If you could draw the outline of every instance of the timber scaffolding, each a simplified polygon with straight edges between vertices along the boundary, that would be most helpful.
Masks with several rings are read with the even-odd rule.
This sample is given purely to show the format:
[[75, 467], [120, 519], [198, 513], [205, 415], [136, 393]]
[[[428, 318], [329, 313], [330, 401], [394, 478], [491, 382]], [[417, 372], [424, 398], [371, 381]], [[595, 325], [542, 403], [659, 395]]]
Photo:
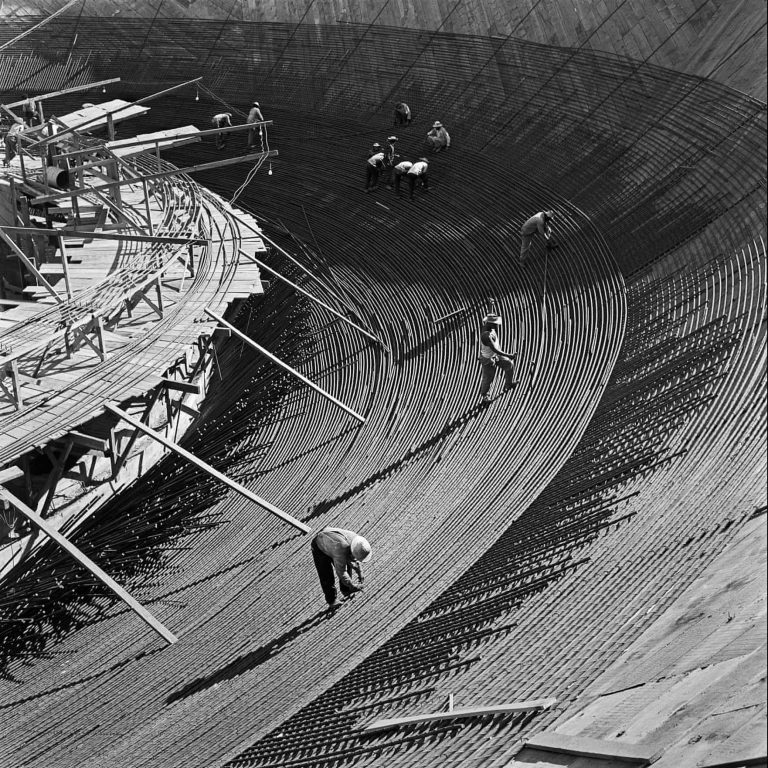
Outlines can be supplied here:
[[[160, 151], [222, 132], [189, 126], [115, 141], [115, 122], [147, 112], [145, 102], [197, 82], [199, 78], [131, 103], [116, 99], [46, 120], [42, 102], [62, 92], [37, 97], [37, 124], [15, 134], [16, 153], [0, 176], [0, 496], [5, 518], [0, 534], [0, 578], [7, 575], [46, 538], [53, 540], [106, 585], [170, 644], [177, 638], [66, 538], [101, 504], [142, 474], [164, 454], [157, 444], [184, 457], [223, 484], [305, 533], [311, 529], [178, 446], [176, 440], [199, 415], [198, 404], [205, 396], [217, 349], [212, 336], [218, 327], [238, 336], [361, 422], [365, 420], [237, 330], [221, 316], [235, 301], [263, 292], [258, 257], [268, 250], [255, 219], [193, 182], [187, 172], [249, 162], [258, 166], [278, 152], [267, 150], [179, 169], [161, 158]], [[21, 102], [1, 107], [13, 120]], [[224, 128], [225, 133], [252, 129], [254, 124]], [[106, 141], [85, 133], [106, 128]], [[269, 120], [255, 125], [265, 136]], [[291, 282], [270, 268], [270, 275]]]

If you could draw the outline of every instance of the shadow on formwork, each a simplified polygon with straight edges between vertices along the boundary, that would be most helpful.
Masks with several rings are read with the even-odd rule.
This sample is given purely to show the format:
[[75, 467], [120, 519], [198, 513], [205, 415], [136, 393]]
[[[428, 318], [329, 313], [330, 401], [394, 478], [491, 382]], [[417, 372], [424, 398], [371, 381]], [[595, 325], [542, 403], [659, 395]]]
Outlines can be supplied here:
[[[340, 524], [363, 531], [377, 547], [366, 590], [330, 621], [312, 623], [320, 598], [303, 541], [230, 498], [200, 498], [189, 523], [226, 522], [214, 531], [195, 531], [181, 549], [166, 549], [143, 584], [145, 597], [186, 642], [151, 656], [130, 617], [112, 608], [31, 658], [33, 676], [15, 661], [8, 670], [24, 687], [3, 697], [5, 712], [30, 766], [65, 754], [83, 764], [150, 765], [181, 759], [187, 765], [432, 765], [480, 765], [505, 758], [517, 737], [550, 726], [556, 713], [493, 716], [366, 735], [361, 727], [376, 718], [441, 709], [449, 691], [476, 705], [552, 696], [566, 708], [729, 542], [751, 515], [761, 477], [760, 360], [764, 352], [765, 106], [714, 83], [610, 56], [507, 41], [370, 27], [235, 26], [165, 21], [152, 27], [99, 20], [94, 39], [114, 33], [111, 53], [93, 66], [99, 78], [126, 70], [141, 30], [154, 78], [181, 79], [198, 52], [217, 40], [209, 94], [155, 112], [159, 119], [199, 120], [254, 91], [276, 124], [274, 176], [257, 175], [238, 200], [262, 218], [266, 231], [323, 279], [302, 284], [355, 315], [385, 341], [374, 347], [311, 307], [274, 294], [241, 323], [296, 356], [304, 372], [369, 416], [366, 427], [350, 429], [338, 414], [289, 383], [273, 389], [267, 370], [234, 344], [223, 363], [221, 389], [203, 428], [218, 434], [195, 445], [210, 462], [223, 464], [266, 497], [315, 525]], [[398, 134], [402, 154], [414, 160], [434, 118], [450, 129], [454, 147], [431, 161], [432, 191], [409, 202], [382, 189], [363, 195], [365, 150], [390, 132], [392, 102], [409, 101], [416, 119]], [[477, 409], [476, 323], [490, 294], [505, 317], [504, 341], [519, 350], [517, 390]], [[146, 523], [161, 530], [188, 493], [200, 493], [199, 477], [170, 463], [156, 483], [136, 490], [141, 510], [164, 501]], [[512, 258], [521, 221], [544, 207], [556, 209], [561, 248], [520, 267]], [[67, 743], [48, 745], [50, 728], [63, 728], [61, 658], [76, 692], [67, 702]], [[243, 178], [205, 178], [211, 187], [235, 191]], [[126, 93], [151, 78], [134, 65]]]

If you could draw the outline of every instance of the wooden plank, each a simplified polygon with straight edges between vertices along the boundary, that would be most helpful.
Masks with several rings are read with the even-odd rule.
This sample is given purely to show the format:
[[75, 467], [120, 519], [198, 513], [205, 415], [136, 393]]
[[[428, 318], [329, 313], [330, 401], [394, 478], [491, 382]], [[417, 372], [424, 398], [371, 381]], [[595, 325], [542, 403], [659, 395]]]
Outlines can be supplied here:
[[18, 467], [13, 466], [0, 470], [0, 485], [13, 480], [22, 478], [24, 477], [24, 473], [22, 469]]
[[162, 377], [161, 382], [166, 388], [192, 394], [199, 395], [201, 394], [200, 385], [196, 383], [176, 380], [166, 377]]
[[66, 198], [78, 197], [100, 191], [131, 185], [137, 185], [143, 182], [181, 174], [189, 174], [201, 171], [247, 162], [255, 161], [264, 157], [271, 157], [279, 155], [277, 149], [266, 152], [255, 153], [202, 164], [145, 175], [101, 185], [86, 187], [56, 194], [37, 197], [32, 200], [33, 205], [40, 205], [44, 203], [57, 201]]
[[136, 429], [146, 434], [169, 449], [180, 455], [204, 471], [253, 502], [305, 533], [311, 532], [311, 528], [273, 505], [212, 467], [171, 440], [166, 438], [144, 424], [110, 403], [106, 403], [104, 407], [110, 412], [132, 425]]
[[176, 643], [178, 638], [171, 632], [121, 586], [66, 538], [53, 528], [41, 517], [6, 489], [0, 485], [0, 496], [11, 504], [34, 524], [102, 582], [149, 626], [162, 637], [168, 644]]
[[[116, 82], [120, 82], [121, 78], [116, 77], [69, 88], [53, 92], [37, 95], [33, 97], [36, 102], [42, 101], [59, 96], [105, 86]], [[23, 105], [27, 99], [25, 99], [5, 105], [11, 108]]]
[[99, 451], [104, 454], [107, 454], [109, 450], [109, 440], [99, 438], [76, 431], [71, 431], [67, 433], [66, 438], [72, 440], [73, 443], [91, 449]]
[[241, 332], [221, 317], [205, 308], [205, 313], [241, 339], [279, 366], [293, 375], [314, 390], [362, 423], [366, 423], [366, 418], [357, 413], [296, 370], [275, 356], [252, 339]]
[[550, 698], [512, 703], [481, 707], [453, 709], [442, 712], [422, 714], [389, 719], [377, 720], [365, 726], [364, 731], [377, 731], [386, 730], [406, 725], [461, 718], [482, 716], [496, 714], [511, 713], [531, 711], [542, 711], [548, 709], [556, 703], [558, 699]]
[[637, 765], [648, 765], [657, 751], [649, 746], [616, 741], [610, 741], [580, 736], [561, 734], [553, 732], [544, 732], [526, 740], [525, 747], [550, 752], [603, 759], [617, 759]]

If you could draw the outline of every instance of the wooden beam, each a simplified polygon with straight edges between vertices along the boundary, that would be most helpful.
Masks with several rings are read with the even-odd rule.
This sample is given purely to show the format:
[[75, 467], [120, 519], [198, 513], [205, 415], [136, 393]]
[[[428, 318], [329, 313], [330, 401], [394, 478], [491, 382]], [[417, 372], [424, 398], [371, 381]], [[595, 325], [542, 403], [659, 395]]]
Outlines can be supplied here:
[[34, 264], [5, 232], [0, 229], [0, 237], [13, 251], [18, 257], [39, 280], [49, 293], [55, 298], [57, 302], [62, 303], [63, 299], [55, 290], [37, 268]]
[[296, 290], [321, 306], [363, 334], [367, 337], [380, 344], [382, 343], [378, 338], [355, 323], [310, 293], [291, 281], [256, 257], [247, 253], [241, 249], [238, 249], [241, 254], [255, 263], [261, 268], [264, 269]]
[[303, 523], [268, 502], [238, 483], [232, 480], [197, 457], [187, 451], [173, 441], [161, 435], [157, 432], [110, 403], [106, 403], [104, 407], [110, 412], [171, 450], [245, 497], [278, 517], [304, 533], [308, 533], [312, 530]]
[[452, 719], [531, 711], [542, 711], [548, 709], [556, 703], [558, 699], [550, 698], [482, 707], [452, 709], [448, 711], [408, 716], [397, 718], [377, 720], [367, 725], [362, 729], [368, 732], [387, 730], [403, 726]]
[[101, 115], [87, 122], [71, 128], [67, 128], [50, 137], [47, 137], [29, 146], [29, 149], [49, 143], [60, 139], [77, 131], [82, 130], [104, 119], [105, 115], [115, 115], [132, 107], [143, 104], [184, 87], [199, 82], [203, 77], [198, 77], [163, 90], [142, 98], [134, 102], [128, 103], [116, 109], [106, 111]]
[[296, 370], [275, 356], [252, 339], [241, 332], [235, 327], [220, 316], [206, 308], [205, 313], [248, 344], [279, 366], [290, 373], [334, 404], [362, 423], [366, 423], [366, 418], [357, 413]]
[[90, 239], [121, 241], [131, 241], [162, 244], [199, 245], [206, 245], [208, 241], [204, 238], [174, 237], [126, 234], [110, 232], [97, 232], [90, 230], [59, 228], [25, 227], [19, 227], [4, 225], [0, 225], [0, 229], [11, 235], [24, 235], [46, 237], [80, 237]]
[[542, 732], [525, 741], [525, 748], [568, 755], [573, 755], [608, 760], [613, 759], [639, 766], [648, 765], [656, 752], [656, 748], [637, 744], [550, 732]]
[[99, 438], [76, 431], [71, 431], [66, 435], [66, 439], [70, 439], [75, 444], [94, 450], [98, 451], [106, 455], [110, 449], [109, 441], [105, 439]]
[[0, 485], [10, 481], [24, 477], [24, 473], [22, 469], [18, 467], [13, 466], [0, 470]]
[[94, 562], [38, 515], [34, 511], [6, 489], [0, 485], [0, 496], [12, 505], [44, 533], [55, 542], [104, 584], [148, 625], [164, 639], [168, 644], [176, 643], [178, 638], [171, 632]]
[[190, 382], [177, 380], [166, 377], [161, 377], [161, 384], [168, 389], [179, 391], [190, 394], [201, 395], [200, 384]]
[[75, 198], [99, 191], [113, 189], [117, 186], [139, 185], [143, 182], [181, 174], [188, 174], [247, 162], [256, 161], [265, 157], [271, 157], [279, 155], [277, 149], [266, 152], [255, 153], [197, 165], [133, 177], [116, 182], [71, 190], [51, 195], [40, 196], [33, 199], [32, 204], [36, 205], [68, 198]]
[[54, 19], [66, 11], [80, 0], [70, 0], [66, 4], [35, 25], [0, 46], [0, 51], [4, 50], [33, 32]]
[[[72, 93], [79, 92], [121, 81], [121, 77], [117, 77], [104, 80], [93, 82], [83, 85], [38, 95], [31, 97], [37, 102]], [[5, 105], [11, 108], [23, 105], [27, 99], [25, 99]]]

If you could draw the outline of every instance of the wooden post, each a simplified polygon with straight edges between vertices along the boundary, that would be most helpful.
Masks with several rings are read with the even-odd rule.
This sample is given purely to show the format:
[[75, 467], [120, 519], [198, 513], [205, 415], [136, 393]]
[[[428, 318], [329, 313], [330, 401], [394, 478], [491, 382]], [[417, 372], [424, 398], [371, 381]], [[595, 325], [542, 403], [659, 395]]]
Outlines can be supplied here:
[[205, 313], [262, 354], [309, 386], [320, 394], [325, 398], [336, 405], [362, 423], [366, 423], [366, 418], [362, 416], [331, 395], [299, 372], [285, 363], [219, 316], [206, 308]]
[[172, 451], [178, 454], [240, 494], [275, 515], [304, 533], [311, 533], [311, 528], [276, 507], [249, 490], [212, 467], [184, 449], [173, 441], [161, 435], [157, 432], [110, 403], [106, 403], [104, 407], [110, 412], [130, 424], [136, 429], [146, 434]]
[[59, 244], [62, 260], [62, 264], [65, 286], [68, 298], [72, 298], [72, 294], [68, 264], [68, 256], [64, 240], [64, 236], [59, 236]]
[[148, 185], [146, 179], [143, 179], [142, 181], [146, 214], [147, 216], [148, 228], [150, 236], [154, 236], [154, 228], [151, 215], [149, 200]]
[[6, 500], [26, 517], [45, 534], [54, 541], [83, 566], [93, 574], [169, 644], [177, 642], [177, 637], [171, 632], [125, 590], [110, 577], [96, 564], [34, 511], [6, 489], [0, 485], [0, 497]]

